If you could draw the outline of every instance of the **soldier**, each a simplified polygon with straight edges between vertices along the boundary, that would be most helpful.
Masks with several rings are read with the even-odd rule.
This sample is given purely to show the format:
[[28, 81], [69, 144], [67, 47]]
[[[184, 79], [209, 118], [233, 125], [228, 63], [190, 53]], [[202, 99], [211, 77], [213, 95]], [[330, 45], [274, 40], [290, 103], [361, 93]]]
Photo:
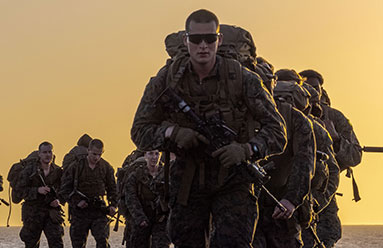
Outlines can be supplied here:
[[[168, 231], [171, 242], [177, 247], [205, 247], [205, 236], [209, 229], [210, 213], [212, 217], [212, 231], [210, 239], [210, 247], [251, 247], [252, 236], [257, 215], [256, 199], [250, 192], [250, 184], [237, 172], [246, 166], [242, 163], [248, 160], [258, 160], [283, 151], [286, 141], [284, 122], [277, 110], [274, 102], [262, 83], [258, 75], [242, 67], [239, 62], [221, 57], [216, 55], [218, 46], [222, 43], [223, 38], [219, 31], [219, 20], [211, 11], [199, 10], [192, 13], [186, 20], [186, 32], [183, 38], [184, 43], [188, 50], [188, 56], [179, 57], [160, 70], [156, 77], [152, 78], [147, 86], [136, 113], [131, 133], [132, 139], [140, 150], [157, 150], [174, 152], [177, 157], [170, 169], [170, 214], [168, 222]], [[224, 123], [237, 134], [235, 140], [211, 153], [207, 151], [209, 140], [198, 132], [198, 125], [186, 117], [184, 113], [175, 110], [175, 106], [171, 102], [173, 98], [168, 96], [164, 91], [167, 87], [186, 100], [194, 112], [206, 122], [213, 120]], [[261, 125], [259, 129], [254, 128], [256, 122]], [[156, 100], [163, 93], [163, 97]]]
[[[118, 207], [118, 214], [123, 216], [125, 220], [125, 224], [123, 236], [123, 240], [122, 245], [126, 243], [126, 247], [129, 248], [129, 243], [131, 231], [131, 216], [128, 211], [126, 204], [125, 191], [125, 187], [128, 175], [132, 170], [131, 165], [133, 165], [136, 160], [141, 157], [144, 156], [144, 152], [137, 149], [129, 154], [125, 159], [122, 164], [121, 168], [118, 169], [116, 174], [117, 182]], [[118, 221], [113, 230], [117, 232], [118, 230]]]
[[[356, 136], [348, 119], [339, 111], [325, 104], [321, 104], [323, 111], [321, 118], [324, 121], [325, 127], [330, 134], [333, 141], [333, 145], [336, 159], [341, 171], [357, 165], [361, 162], [362, 151]], [[333, 247], [337, 241], [341, 238], [341, 223], [338, 214], [338, 208], [335, 197], [332, 197], [330, 204], [319, 214], [319, 222], [317, 228], [319, 237], [324, 243], [326, 247]], [[312, 86], [319, 91], [320, 97], [323, 91], [323, 83], [324, 81], [322, 75], [313, 70], [305, 70], [299, 74], [306, 79], [306, 83]], [[356, 198], [355, 201], [360, 200]]]
[[168, 213], [168, 208], [163, 199], [164, 191], [164, 175], [162, 167], [159, 163], [159, 151], [156, 150], [145, 152], [144, 158], [139, 158], [135, 163], [134, 167], [132, 173], [129, 173], [125, 187], [125, 195], [126, 205], [130, 215], [131, 215], [130, 222], [132, 232], [130, 238], [130, 245], [128, 246], [133, 248], [140, 247], [146, 248], [153, 247], [169, 247], [170, 243], [166, 231], [166, 225]]
[[39, 246], [41, 234], [43, 230], [47, 239], [49, 247], [63, 247], [63, 238], [64, 233], [63, 224], [64, 220], [62, 216], [62, 210], [60, 206], [60, 201], [56, 193], [60, 186], [62, 172], [62, 168], [53, 163], [53, 145], [48, 142], [42, 142], [38, 148], [38, 159], [29, 160], [21, 172], [19, 179], [16, 185], [17, 190], [21, 195], [24, 200], [22, 207], [22, 216], [23, 226], [20, 232], [20, 238], [25, 243], [25, 247], [35, 248]]
[[328, 206], [335, 194], [339, 184], [339, 176], [340, 170], [336, 160], [332, 144], [333, 144], [330, 135], [324, 127], [324, 123], [319, 119], [322, 114], [322, 110], [320, 106], [320, 102], [319, 93], [312, 87], [304, 82], [303, 86], [310, 92], [310, 107], [306, 113], [308, 117], [313, 123], [317, 147], [318, 151], [324, 152], [329, 158], [321, 158], [317, 157], [316, 164], [315, 175], [312, 181], [311, 190], [313, 205], [313, 223], [311, 223], [311, 227], [307, 228], [302, 231], [302, 238], [304, 242], [304, 247], [315, 247], [316, 242], [312, 232], [317, 233], [317, 229], [318, 215]]
[[[89, 144], [87, 157], [83, 158], [69, 166], [64, 173], [61, 186], [60, 193], [64, 200], [69, 203], [71, 212], [71, 218], [70, 235], [73, 247], [85, 247], [89, 229], [96, 240], [97, 247], [110, 247], [108, 242], [109, 234], [109, 227], [110, 221], [107, 215], [114, 216], [116, 209], [116, 186], [113, 167], [107, 162], [101, 158], [104, 151], [104, 146], [102, 141], [98, 139], [93, 139]], [[105, 193], [109, 204], [107, 207], [104, 199]]]
[[[284, 91], [280, 94], [274, 96], [279, 110], [286, 122], [288, 143], [284, 153], [280, 155], [274, 156], [267, 162], [274, 162], [273, 168], [267, 171], [271, 177], [270, 181], [265, 185], [268, 189], [280, 202], [287, 210], [283, 212], [268, 195], [261, 191], [259, 202], [259, 218], [253, 242], [253, 247], [287, 247], [291, 248], [296, 247], [302, 247], [300, 220], [293, 217], [296, 211], [304, 202], [309, 193], [311, 180], [314, 172], [314, 165], [316, 148], [312, 125], [302, 112], [295, 108], [294, 99], [289, 97], [294, 95], [294, 90], [306, 94], [296, 82], [279, 76], [277, 71], [278, 80], [276, 85], [266, 77], [267, 73], [261, 75], [267, 88], [271, 93]], [[257, 66], [265, 69], [269, 68], [269, 74], [273, 75], [273, 68], [265, 59], [257, 58]], [[296, 74], [295, 71], [285, 70], [290, 74]], [[301, 104], [302, 107], [307, 104]]]

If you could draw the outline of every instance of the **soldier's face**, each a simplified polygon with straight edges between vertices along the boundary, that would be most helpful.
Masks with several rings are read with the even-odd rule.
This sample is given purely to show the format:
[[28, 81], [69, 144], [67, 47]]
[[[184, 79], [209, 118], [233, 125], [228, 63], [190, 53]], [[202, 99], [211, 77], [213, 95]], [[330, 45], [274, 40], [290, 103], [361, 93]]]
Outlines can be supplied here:
[[207, 23], [199, 23], [191, 21], [189, 25], [189, 31], [184, 37], [184, 43], [187, 47], [190, 55], [191, 62], [194, 64], [205, 65], [215, 63], [216, 55], [219, 46], [222, 42], [222, 35], [216, 33], [217, 27], [214, 21]]
[[103, 149], [100, 149], [96, 147], [90, 147], [92, 148], [88, 149], [88, 160], [90, 164], [97, 164], [100, 160], [103, 153]]
[[149, 151], [145, 153], [144, 157], [146, 160], [149, 167], [153, 167], [157, 165], [159, 160], [159, 156], [160, 154], [158, 150], [152, 150], [154, 151]]
[[44, 164], [48, 164], [52, 163], [53, 159], [53, 155], [52, 146], [50, 145], [43, 145], [40, 148], [39, 152], [38, 150], [38, 155], [40, 159], [40, 161]]

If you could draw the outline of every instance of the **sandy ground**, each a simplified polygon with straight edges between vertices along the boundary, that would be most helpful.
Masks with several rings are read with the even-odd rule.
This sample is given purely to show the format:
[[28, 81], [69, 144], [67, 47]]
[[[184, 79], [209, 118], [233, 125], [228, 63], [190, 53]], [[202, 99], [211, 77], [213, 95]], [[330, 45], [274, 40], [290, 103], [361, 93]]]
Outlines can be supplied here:
[[[383, 226], [343, 226], [343, 237], [338, 243], [336, 247], [339, 248], [383, 248]], [[12, 227], [8, 228], [4, 227], [0, 227], [0, 248], [20, 248], [24, 247], [18, 235], [20, 227]], [[118, 233], [111, 231], [111, 235], [110, 242], [112, 247], [122, 248], [121, 242], [122, 238], [122, 229], [121, 227]], [[66, 227], [64, 239], [65, 243], [65, 247], [71, 247], [70, 242], [68, 231]], [[93, 237], [89, 236], [87, 247], [91, 248], [96, 246]], [[45, 238], [43, 234], [40, 247], [44, 248], [48, 246]]]

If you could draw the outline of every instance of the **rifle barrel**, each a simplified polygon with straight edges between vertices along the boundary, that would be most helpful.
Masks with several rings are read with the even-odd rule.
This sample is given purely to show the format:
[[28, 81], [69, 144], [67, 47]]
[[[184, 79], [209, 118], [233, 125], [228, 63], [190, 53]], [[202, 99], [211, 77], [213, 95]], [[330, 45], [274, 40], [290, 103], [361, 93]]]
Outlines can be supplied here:
[[0, 201], [7, 206], [11, 205], [5, 200], [1, 198], [0, 197]]
[[363, 150], [361, 151], [368, 152], [383, 153], [383, 147], [377, 147], [369, 146], [365, 146], [361, 149]]

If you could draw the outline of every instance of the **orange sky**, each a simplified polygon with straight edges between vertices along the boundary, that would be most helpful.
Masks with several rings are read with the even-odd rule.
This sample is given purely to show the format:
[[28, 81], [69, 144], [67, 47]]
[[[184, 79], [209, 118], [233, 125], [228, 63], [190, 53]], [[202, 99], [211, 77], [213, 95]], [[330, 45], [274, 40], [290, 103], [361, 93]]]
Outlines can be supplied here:
[[[104, 157], [116, 168], [121, 165], [124, 158], [134, 147], [130, 139], [130, 128], [137, 105], [148, 79], [155, 74], [167, 59], [163, 41], [167, 34], [183, 29], [186, 16], [198, 8], [207, 8], [216, 13], [222, 23], [234, 24], [251, 31], [257, 46], [257, 53], [266, 58], [278, 69], [292, 68], [298, 71], [309, 68], [317, 69], [325, 78], [325, 87], [329, 93], [334, 107], [340, 109], [351, 121], [362, 145], [383, 145], [383, 110], [382, 99], [383, 85], [379, 75], [383, 62], [383, 1], [371, 0], [273, 1], [250, 0], [242, 1], [185, 1], [173, 0], [153, 1], [100, 0], [32, 1], [0, 0], [0, 110], [1, 116], [0, 173], [5, 177], [11, 164], [24, 157], [45, 140], [52, 141], [58, 162], [84, 132], [104, 140], [106, 151]], [[382, 154], [364, 154], [362, 164], [354, 170], [362, 198], [358, 203], [352, 202], [351, 181], [342, 174], [340, 190], [345, 195], [339, 198], [340, 214], [343, 224], [383, 224], [382, 205], [380, 190], [383, 186], [383, 173]], [[20, 210], [18, 206], [13, 210], [12, 225], [20, 224]], [[7, 209], [3, 204], [0, 208], [0, 225], [5, 225]], [[1, 192], [0, 197], [7, 198], [6, 192]]]

